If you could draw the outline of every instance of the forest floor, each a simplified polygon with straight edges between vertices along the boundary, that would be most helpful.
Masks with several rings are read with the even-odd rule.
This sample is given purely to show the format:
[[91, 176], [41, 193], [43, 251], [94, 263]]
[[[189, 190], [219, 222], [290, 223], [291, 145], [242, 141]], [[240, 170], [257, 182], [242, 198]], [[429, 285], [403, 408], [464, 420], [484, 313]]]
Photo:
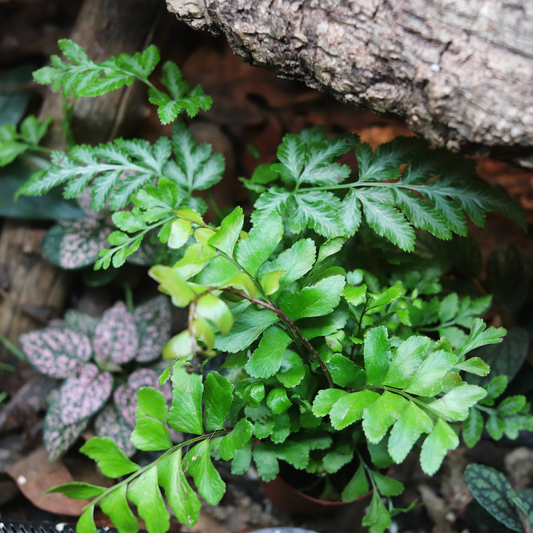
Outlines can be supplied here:
[[[233, 208], [236, 204], [251, 209], [248, 193], [239, 180], [241, 176], [249, 177], [257, 162], [246, 149], [250, 145], [258, 149], [264, 163], [271, 159], [282, 136], [320, 123], [333, 133], [354, 132], [373, 147], [401, 135], [413, 135], [405, 123], [341, 105], [333, 98], [244, 63], [233, 55], [224, 39], [194, 32], [168, 15], [155, 39], [165, 59], [176, 61], [190, 85], [201, 84], [205, 92], [213, 97], [213, 108], [189, 122], [198, 141], [211, 143], [216, 151], [223, 152], [226, 159], [226, 172], [223, 180], [211, 191], [220, 208]], [[416, 499], [423, 504], [407, 515], [399, 516], [394, 528], [402, 533], [417, 532], [453, 533], [497, 530], [473, 503], [462, 473], [468, 462], [482, 462], [506, 472], [516, 489], [533, 488], [533, 440], [523, 439], [495, 444], [486, 439], [471, 450], [461, 447], [449, 454], [439, 474], [431, 479], [422, 473], [415, 456], [393, 471], [393, 475], [404, 482], [407, 488], [398, 506], [405, 507]], [[39, 453], [44, 410], [31, 411], [31, 405], [41, 405], [47, 389], [33, 370], [21, 362], [16, 374], [5, 372], [0, 376], [0, 390], [8, 393], [0, 408], [0, 513], [2, 521], [29, 521], [74, 522], [72, 509], [41, 509], [33, 504], [40, 492], [39, 487], [21, 489], [24, 472], [35, 468], [42, 476], [55, 475], [61, 480], [61, 472], [52, 472]], [[366, 502], [361, 502], [321, 518], [305, 519], [290, 517], [275, 509], [264, 497], [255, 471], [250, 470], [246, 476], [234, 477], [222, 467], [221, 471], [228, 484], [227, 493], [219, 507], [204, 506], [199, 523], [193, 527], [180, 530], [210, 533], [242, 533], [273, 526], [294, 525], [321, 532], [361, 532], [359, 524]], [[22, 64], [43, 65], [50, 54], [55, 53], [57, 39], [69, 36], [82, 2], [46, 0], [41, 2], [21, 1], [0, 1], [0, 78]], [[479, 157], [477, 175], [492, 185], [502, 187], [526, 208], [529, 224], [533, 223], [533, 175], [494, 160]], [[480, 243], [485, 261], [498, 244], [511, 241], [533, 257], [533, 239], [502, 217], [490, 215], [484, 229], [472, 228]], [[115, 296], [104, 288], [95, 289], [84, 286], [81, 276], [74, 276], [72, 294], [68, 306], [103, 311]], [[130, 135], [151, 140], [170, 133], [170, 128], [161, 125], [153, 107], [147, 104]], [[75, 450], [68, 453], [62, 462], [76, 479], [90, 480], [98, 477], [91, 463]], [[30, 112], [37, 113], [42, 100], [43, 88], [31, 83]], [[103, 514], [98, 514], [97, 525], [110, 525]], [[179, 316], [174, 327], [179, 328]], [[172, 529], [179, 530], [175, 522]]]

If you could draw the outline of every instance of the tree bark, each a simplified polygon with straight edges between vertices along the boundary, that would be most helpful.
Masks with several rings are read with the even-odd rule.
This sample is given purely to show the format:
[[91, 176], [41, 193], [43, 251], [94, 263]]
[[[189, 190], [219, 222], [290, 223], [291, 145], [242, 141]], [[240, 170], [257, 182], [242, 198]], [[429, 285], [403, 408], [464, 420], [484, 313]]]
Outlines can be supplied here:
[[455, 152], [480, 154], [509, 161], [528, 169], [533, 169], [533, 3], [526, 0], [402, 0], [396, 3], [385, 0], [217, 0], [167, 0], [168, 9], [194, 28], [225, 34], [234, 52], [244, 61], [275, 71], [282, 77], [304, 81], [308, 86], [329, 92], [344, 103], [367, 108], [378, 114], [396, 116], [406, 120], [412, 129], [436, 146], [444, 146]]

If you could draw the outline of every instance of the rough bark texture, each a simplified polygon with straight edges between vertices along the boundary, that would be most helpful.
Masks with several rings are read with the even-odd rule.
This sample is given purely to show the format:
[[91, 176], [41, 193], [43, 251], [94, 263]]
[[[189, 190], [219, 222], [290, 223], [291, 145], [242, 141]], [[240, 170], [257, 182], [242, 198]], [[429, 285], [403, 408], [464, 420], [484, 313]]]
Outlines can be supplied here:
[[[61, 313], [68, 293], [68, 272], [63, 271], [48, 262], [42, 255], [41, 247], [45, 232], [41, 224], [19, 220], [7, 220], [4, 224], [0, 238], [0, 287], [3, 291], [3, 297], [0, 301], [0, 333], [16, 344], [21, 333], [40, 327], [48, 320]], [[146, 0], [130, 2], [101, 0], [86, 0], [80, 12], [72, 35], [73, 39], [86, 49], [92, 58], [99, 60], [124, 52], [130, 54], [143, 49], [150, 43], [164, 4], [156, 0]], [[73, 128], [76, 141], [80, 143], [106, 142], [115, 136], [136, 117], [140, 107], [135, 89], [131, 86], [98, 98], [86, 98], [78, 100], [74, 109]], [[41, 117], [52, 116], [54, 120], [51, 130], [45, 139], [48, 146], [57, 149], [64, 149], [64, 135], [61, 130], [62, 105], [61, 94], [49, 92], [46, 96], [40, 113]], [[0, 359], [15, 361], [3, 347], [0, 351]]]
[[511, 161], [525, 168], [533, 168], [533, 2], [526, 0], [403, 0], [392, 2], [384, 0], [168, 0], [168, 9], [194, 28], [224, 33], [235, 53], [245, 61], [276, 71], [280, 76], [301, 80], [311, 87], [328, 91], [345, 103], [368, 108], [379, 114], [393, 114], [406, 120], [412, 129], [434, 144], [458, 152], [477, 153]]

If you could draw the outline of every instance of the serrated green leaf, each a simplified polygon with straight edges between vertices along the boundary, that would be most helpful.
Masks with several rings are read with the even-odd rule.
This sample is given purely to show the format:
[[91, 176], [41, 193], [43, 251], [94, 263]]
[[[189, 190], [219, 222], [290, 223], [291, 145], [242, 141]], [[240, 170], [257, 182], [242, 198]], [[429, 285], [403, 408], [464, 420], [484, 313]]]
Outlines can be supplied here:
[[240, 240], [236, 246], [235, 255], [237, 262], [254, 278], [262, 264], [265, 263], [276, 248], [282, 238], [284, 229], [282, 220], [280, 216], [277, 212], [271, 212], [260, 220], [251, 230], [247, 239]]
[[329, 414], [334, 404], [342, 397], [348, 394], [346, 391], [339, 389], [331, 389], [326, 389], [320, 390], [314, 399], [313, 404], [313, 414], [316, 416], [325, 416]]
[[201, 504], [195, 492], [190, 486], [185, 476], [182, 463], [182, 449], [178, 450], [166, 457], [158, 463], [158, 482], [164, 488], [166, 497], [169, 504], [179, 522], [190, 527], [194, 525], [197, 521], [200, 513]]
[[184, 460], [187, 472], [193, 477], [196, 486], [199, 492], [206, 501], [211, 505], [216, 505], [221, 499], [225, 491], [225, 484], [217, 471], [212, 464], [209, 452], [209, 444], [208, 440], [204, 440], [192, 448], [187, 454]]
[[406, 392], [422, 396], [433, 396], [439, 393], [442, 389], [442, 379], [454, 366], [457, 362], [457, 356], [449, 352], [443, 350], [439, 350], [430, 354], [422, 363], [416, 372], [410, 384], [405, 389]]
[[230, 410], [233, 398], [233, 385], [224, 377], [217, 372], [212, 371], [207, 376], [205, 380], [204, 391], [205, 413], [205, 428], [209, 431], [216, 431], [224, 428], [225, 422]]
[[170, 526], [169, 515], [158, 485], [158, 469], [154, 466], [143, 472], [143, 474], [136, 478], [128, 485], [127, 496], [130, 501], [136, 505], [139, 515], [145, 522], [147, 530], [151, 533], [166, 533]]
[[523, 409], [526, 404], [526, 397], [521, 395], [516, 396], [511, 396], [506, 398], [499, 404], [497, 409], [499, 413], [505, 417], [515, 414], [519, 412]]
[[296, 352], [288, 348], [285, 352], [281, 365], [280, 370], [276, 375], [276, 377], [286, 388], [292, 388], [297, 386], [301, 383], [305, 376], [305, 371], [306, 367], [301, 358]]
[[467, 341], [460, 352], [459, 357], [461, 357], [478, 347], [485, 346], [491, 344], [497, 344], [502, 342], [504, 335], [508, 332], [503, 328], [490, 327], [485, 329], [486, 324], [482, 319], [476, 318], [473, 323], [471, 331]]
[[491, 370], [489, 365], [487, 365], [484, 361], [477, 357], [472, 357], [462, 363], [455, 365], [455, 369], [460, 370], [483, 377], [489, 374]]
[[365, 410], [381, 396], [377, 393], [369, 390], [363, 390], [363, 391], [352, 393], [342, 397], [334, 404], [329, 414], [333, 427], [337, 430], [341, 430], [357, 421], [362, 419]]
[[364, 302], [365, 300], [367, 288], [365, 284], [357, 287], [347, 287], [343, 290], [342, 295], [350, 305], [356, 306]]
[[168, 414], [168, 424], [173, 428], [179, 431], [199, 435], [203, 434], [202, 397], [203, 392], [202, 377], [196, 374], [189, 374], [183, 366], [175, 365], [172, 376], [173, 390], [173, 396], [172, 407]]
[[433, 428], [433, 423], [430, 417], [420, 408], [414, 402], [410, 402], [394, 425], [391, 431], [388, 443], [388, 451], [395, 463], [399, 464], [403, 462], [405, 458], [416, 442], [423, 433], [430, 433]]
[[93, 514], [94, 512], [94, 505], [92, 505], [82, 514], [78, 520], [76, 527], [76, 531], [79, 533], [99, 533], [95, 525]]
[[398, 496], [403, 493], [404, 489], [404, 485], [399, 481], [387, 476], [383, 475], [378, 472], [373, 473], [374, 480], [380, 493], [384, 496]]
[[280, 298], [280, 308], [291, 320], [295, 321], [301, 318], [323, 316], [331, 313], [338, 304], [340, 300], [340, 296], [345, 284], [345, 280], [343, 276], [333, 276], [322, 280], [310, 287], [306, 287], [299, 292], [293, 291], [285, 291]]
[[445, 456], [448, 450], [454, 450], [459, 444], [459, 439], [456, 434], [450, 426], [439, 417], [433, 429], [423, 443], [420, 458], [422, 470], [428, 475], [434, 475], [440, 467]]
[[348, 483], [344, 489], [341, 495], [342, 501], [346, 502], [350, 502], [354, 501], [368, 493], [370, 489], [365, 470], [362, 464], [360, 464], [355, 474]]
[[394, 286], [387, 289], [384, 293], [377, 295], [371, 295], [371, 299], [368, 304], [367, 310], [370, 310], [379, 307], [383, 305], [388, 305], [403, 295], [403, 290], [399, 287]]
[[252, 355], [245, 368], [248, 374], [253, 377], [260, 378], [267, 378], [272, 376], [278, 372], [280, 368], [287, 347], [292, 343], [292, 339], [284, 330], [277, 326], [270, 326], [264, 333], [257, 348]]
[[340, 354], [336, 354], [326, 363], [334, 383], [343, 387], [347, 387], [355, 389], [364, 386], [366, 382], [366, 374], [364, 370], [346, 357]]
[[129, 507], [126, 496], [127, 490], [127, 485], [122, 485], [108, 494], [99, 504], [103, 512], [108, 515], [114, 525], [120, 533], [137, 533], [139, 526], [137, 519]]
[[369, 533], [383, 533], [392, 523], [390, 514], [383, 503], [377, 491], [374, 491], [371, 502], [367, 512], [362, 521], [362, 526], [369, 526]]
[[400, 395], [385, 391], [381, 396], [366, 409], [363, 415], [363, 428], [365, 435], [369, 442], [376, 444], [382, 440], [390, 426], [397, 421], [410, 403]]
[[64, 494], [70, 498], [82, 500], [91, 498], [103, 493], [106, 489], [103, 487], [96, 486], [85, 482], [71, 482], [51, 487], [53, 488], [47, 490], [44, 494], [53, 493], [60, 493]]
[[227, 335], [221, 334], [216, 336], [215, 348], [220, 351], [227, 351], [231, 353], [235, 353], [249, 347], [252, 342], [264, 331], [274, 323], [279, 321], [279, 317], [271, 311], [263, 309], [259, 311], [250, 305], [237, 317], [231, 330]]
[[226, 435], [222, 440], [219, 449], [220, 456], [225, 460], [230, 460], [236, 457], [237, 452], [243, 448], [250, 440], [253, 434], [254, 428], [253, 424], [246, 419], [240, 419], [230, 434]]
[[505, 420], [495, 412], [491, 412], [486, 422], [486, 429], [492, 439], [496, 440], [496, 441], [501, 439], [503, 435], [505, 428]]
[[467, 419], [469, 408], [486, 396], [486, 391], [482, 388], [474, 385], [464, 384], [453, 389], [442, 397], [430, 404], [432, 410], [449, 420], [460, 421]]
[[244, 220], [243, 212], [241, 207], [236, 207], [233, 212], [222, 220], [220, 228], [216, 234], [209, 239], [209, 244], [221, 251], [230, 257], [233, 257], [233, 251], [241, 232]]
[[391, 352], [388, 337], [388, 330], [383, 326], [369, 330], [365, 335], [364, 348], [364, 354], [365, 368], [367, 376], [367, 383], [370, 385], [379, 385], [383, 380], [387, 374], [389, 367], [391, 356]]
[[422, 363], [423, 359], [431, 344], [431, 338], [420, 336], [412, 336], [402, 343], [398, 348], [392, 357], [391, 362], [384, 380], [383, 384], [398, 388], [405, 388], [412, 380], [416, 372]]
[[292, 402], [288, 399], [286, 389], [278, 387], [271, 390], [267, 398], [267, 404], [274, 414], [279, 414], [285, 411], [292, 406]]
[[457, 293], [453, 293], [448, 295], [442, 300], [440, 304], [438, 313], [440, 321], [443, 323], [447, 322], [451, 320], [457, 315], [459, 308], [459, 301]]
[[469, 412], [467, 419], [463, 422], [462, 426], [463, 430], [463, 439], [466, 445], [471, 448], [477, 444], [481, 438], [483, 430], [484, 425], [483, 418], [482, 414], [476, 409], [472, 407]]
[[172, 443], [170, 439], [169, 432], [165, 424], [167, 419], [167, 410], [165, 397], [161, 392], [151, 388], [141, 388], [137, 394], [136, 425], [131, 437], [132, 443], [139, 449], [145, 451], [151, 451], [166, 450], [172, 447]]
[[234, 475], [241, 475], [248, 471], [249, 467], [250, 468], [252, 456], [252, 443], [250, 440], [244, 447], [236, 451], [234, 457], [232, 461], [231, 472]]
[[97, 462], [99, 468], [104, 475], [111, 478], [116, 478], [138, 471], [140, 467], [125, 456], [118, 446], [109, 438], [94, 437], [83, 445], [80, 451], [92, 459]]

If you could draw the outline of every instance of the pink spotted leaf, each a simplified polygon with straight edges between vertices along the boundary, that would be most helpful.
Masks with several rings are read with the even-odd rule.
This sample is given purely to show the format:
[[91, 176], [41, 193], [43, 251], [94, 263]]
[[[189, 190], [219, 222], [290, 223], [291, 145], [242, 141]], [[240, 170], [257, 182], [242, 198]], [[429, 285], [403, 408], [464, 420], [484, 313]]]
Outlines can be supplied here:
[[135, 308], [134, 313], [134, 318], [139, 334], [139, 348], [136, 360], [140, 362], [146, 362], [151, 361], [160, 357], [163, 348], [170, 338], [171, 330], [171, 322], [172, 316], [170, 302], [166, 296], [158, 296]]
[[114, 306], [104, 312], [98, 325], [96, 328], [93, 343], [95, 353], [95, 357], [98, 362], [108, 360], [110, 360], [118, 364], [126, 363], [135, 358], [139, 344], [139, 337], [132, 313], [129, 312], [123, 302], [117, 302]]
[[135, 413], [137, 405], [137, 391], [123, 385], [120, 385], [115, 391], [113, 398], [114, 398], [114, 402], [119, 412], [126, 422], [132, 427], [134, 427], [136, 418]]
[[20, 336], [21, 349], [26, 355], [30, 363], [42, 373], [55, 378], [65, 378], [73, 375], [83, 367], [85, 362], [92, 357], [92, 348], [90, 339], [84, 334], [65, 327], [50, 327], [24, 334]]
[[72, 329], [81, 331], [81, 332], [90, 337], [94, 335], [95, 329], [99, 322], [99, 319], [89, 315], [73, 309], [70, 309], [65, 312], [64, 319], [66, 325]]
[[95, 429], [98, 436], [111, 438], [122, 450], [129, 458], [137, 451], [130, 439], [133, 427], [128, 424], [112, 404], [108, 404], [104, 408], [98, 415], [95, 420]]
[[43, 440], [49, 461], [54, 461], [62, 456], [74, 443], [85, 429], [90, 421], [90, 417], [85, 418], [73, 424], [67, 425], [63, 425], [60, 414], [59, 403], [59, 392], [56, 388], [49, 396], [50, 403], [47, 412], [44, 423]]
[[92, 217], [86, 217], [76, 220], [60, 221], [48, 231], [43, 242], [43, 250], [44, 254], [50, 262], [65, 269], [78, 269], [95, 263], [101, 250], [107, 247], [107, 238], [113, 229], [104, 222]]
[[158, 375], [156, 371], [150, 368], [146, 368], [135, 371], [131, 373], [128, 379], [128, 385], [131, 389], [138, 390], [143, 387], [157, 387], [158, 383]]
[[105, 403], [111, 394], [113, 383], [113, 379], [110, 373], [106, 372], [100, 372], [97, 366], [90, 364], [86, 364], [81, 370], [78, 377], [70, 377], [63, 384], [60, 389], [59, 407], [61, 411], [61, 420], [64, 425], [72, 424], [92, 415], [98, 411]]

